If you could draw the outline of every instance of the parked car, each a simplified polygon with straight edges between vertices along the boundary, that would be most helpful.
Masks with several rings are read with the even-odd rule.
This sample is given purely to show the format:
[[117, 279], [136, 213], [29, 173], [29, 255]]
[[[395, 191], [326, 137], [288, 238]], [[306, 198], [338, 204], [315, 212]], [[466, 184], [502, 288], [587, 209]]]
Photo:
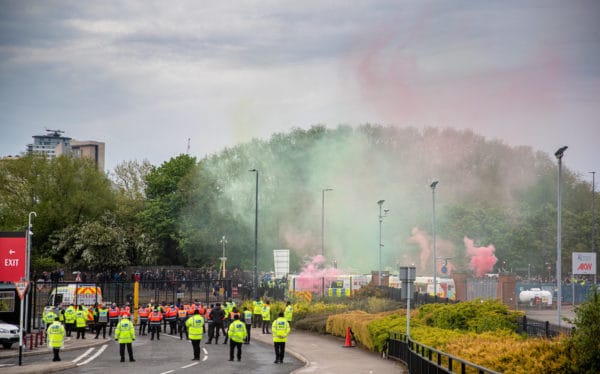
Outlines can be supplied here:
[[15, 325], [6, 323], [4, 321], [0, 321], [0, 344], [6, 349], [10, 349], [13, 344], [19, 342], [19, 327]]

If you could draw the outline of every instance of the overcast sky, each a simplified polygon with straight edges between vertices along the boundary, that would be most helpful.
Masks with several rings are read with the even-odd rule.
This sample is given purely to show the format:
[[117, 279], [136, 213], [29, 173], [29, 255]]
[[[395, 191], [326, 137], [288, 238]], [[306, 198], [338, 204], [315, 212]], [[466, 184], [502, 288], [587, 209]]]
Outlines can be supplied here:
[[499, 139], [510, 145], [527, 145], [550, 154], [562, 145], [569, 145], [563, 162], [589, 180], [589, 171], [600, 171], [600, 1], [400, 1], [396, 0], [262, 1], [0, 1], [0, 156], [22, 153], [33, 135], [44, 134], [44, 128], [65, 130], [65, 135], [78, 140], [94, 140], [106, 142], [106, 166], [109, 171], [122, 160], [147, 159], [157, 165], [185, 151], [190, 137], [190, 154], [201, 157], [254, 138], [268, 139], [272, 133], [319, 124], [335, 127], [339, 124], [358, 125], [368, 123], [423, 128], [429, 126], [469, 128], [489, 139]]

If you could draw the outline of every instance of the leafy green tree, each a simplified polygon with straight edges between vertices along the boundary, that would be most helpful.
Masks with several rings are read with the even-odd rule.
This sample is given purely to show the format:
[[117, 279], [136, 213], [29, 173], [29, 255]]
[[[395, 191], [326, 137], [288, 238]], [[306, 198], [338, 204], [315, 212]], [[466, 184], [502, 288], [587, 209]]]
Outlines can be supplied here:
[[591, 374], [600, 372], [600, 341], [598, 338], [600, 335], [600, 324], [597, 323], [600, 321], [600, 294], [597, 287], [594, 287], [591, 293], [589, 301], [581, 305], [575, 309], [576, 316], [574, 322], [576, 328], [569, 341], [572, 350], [574, 361], [574, 373], [587, 373]]
[[159, 167], [154, 167], [145, 177], [147, 202], [143, 210], [138, 215], [145, 231], [158, 240], [159, 250], [159, 263], [164, 264], [185, 264], [186, 260], [180, 246], [180, 236], [178, 226], [181, 212], [188, 202], [179, 189], [180, 182], [192, 171], [196, 164], [196, 158], [183, 154], [166, 161]]

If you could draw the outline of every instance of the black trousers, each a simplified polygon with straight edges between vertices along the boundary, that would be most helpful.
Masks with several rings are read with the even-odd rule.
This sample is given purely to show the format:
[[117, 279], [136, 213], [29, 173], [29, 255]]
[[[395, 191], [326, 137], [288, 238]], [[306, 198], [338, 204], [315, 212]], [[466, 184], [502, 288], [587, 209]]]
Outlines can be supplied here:
[[75, 323], [67, 323], [65, 324], [66, 336], [70, 337], [71, 336], [71, 332], [75, 330]]
[[226, 339], [227, 337], [227, 333], [225, 330], [223, 323], [212, 323], [214, 324], [215, 334], [216, 341], [218, 342], [218, 339], [220, 335], [219, 332], [221, 331]]
[[270, 334], [270, 325], [271, 321], [270, 320], [264, 321], [266, 320], [262, 320], [262, 333], [265, 334]]
[[199, 339], [195, 340], [191, 340], [192, 345], [193, 349], [193, 359], [195, 360], [199, 360], [200, 358], [200, 344], [201, 340]]
[[187, 321], [182, 319], [178, 321], [178, 331], [180, 336], [180, 340], [184, 339], [183, 338], [184, 332], [187, 340], [187, 329], [185, 323]]
[[118, 319], [109, 319], [109, 336], [112, 335], [113, 326], [114, 327], [116, 328], [117, 323], [118, 325]]
[[247, 336], [244, 343], [249, 344], [250, 340], [252, 325], [247, 323], [245, 324], [247, 332]]
[[151, 340], [155, 339], [154, 338], [155, 332], [158, 341], [160, 338], [160, 331], [161, 327], [160, 324], [155, 325], [151, 324], [149, 326], [149, 331], [151, 334]]
[[103, 338], [106, 338], [106, 328], [107, 324], [105, 323], [98, 323], [96, 326], [97, 330], [95, 338], [98, 338], [101, 330], [102, 330], [103, 334]]
[[139, 328], [138, 335], [146, 335], [146, 328], [148, 323], [148, 319], [146, 318], [140, 318], [140, 323]]
[[262, 323], [262, 315], [258, 314], [254, 313], [256, 314], [253, 314], [253, 326], [254, 328], [258, 328]]
[[61, 361], [59, 354], [60, 348], [53, 348], [53, 355], [54, 353], [53, 361]]
[[78, 327], [76, 328], [77, 334], [76, 339], [79, 339], [81, 335], [82, 340], [83, 339], [85, 339], [85, 332], [86, 328], [85, 326], [83, 327]]
[[132, 347], [132, 343], [120, 343], [119, 345], [121, 361], [124, 361], [125, 353], [125, 347], [127, 347], [128, 357], [129, 355], [129, 360], [132, 361], [134, 360], [133, 355]]
[[274, 342], [274, 346], [276, 357], [276, 361], [280, 363], [282, 363], [284, 358], [285, 352], [285, 342]]
[[236, 342], [232, 340], [229, 341], [230, 345], [230, 361], [233, 361], [234, 357], [234, 351], [237, 347], [237, 360], [239, 361], [241, 360], [242, 352], [242, 343], [240, 342]]
[[210, 322], [206, 324], [208, 324], [208, 339], [209, 337], [208, 343], [210, 344], [212, 341], [215, 335], [215, 328], [214, 323]]

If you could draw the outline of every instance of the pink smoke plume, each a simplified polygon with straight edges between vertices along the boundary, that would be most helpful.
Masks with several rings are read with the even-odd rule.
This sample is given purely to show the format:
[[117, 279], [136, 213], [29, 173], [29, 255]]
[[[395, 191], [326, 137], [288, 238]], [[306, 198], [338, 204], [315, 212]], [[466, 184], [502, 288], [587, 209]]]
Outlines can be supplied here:
[[496, 248], [492, 245], [485, 247], [476, 247], [473, 240], [465, 236], [464, 238], [464, 242], [466, 249], [467, 255], [472, 257], [470, 261], [469, 266], [474, 272], [475, 276], [479, 277], [482, 276], [489, 271], [493, 269], [494, 266], [498, 260], [494, 253]]
[[429, 242], [429, 235], [425, 231], [418, 228], [419, 227], [414, 227], [411, 232], [412, 236], [409, 238], [409, 242], [419, 245], [420, 249], [420, 260], [419, 269], [421, 273], [426, 270], [427, 262], [431, 255], [431, 248]]
[[324, 256], [320, 255], [316, 255], [308, 262], [306, 264], [296, 279], [296, 285], [295, 283], [296, 290], [306, 290], [319, 293], [323, 286], [323, 279], [324, 277], [325, 287], [329, 287], [328, 283], [341, 273], [337, 268], [323, 267], [326, 260]]

